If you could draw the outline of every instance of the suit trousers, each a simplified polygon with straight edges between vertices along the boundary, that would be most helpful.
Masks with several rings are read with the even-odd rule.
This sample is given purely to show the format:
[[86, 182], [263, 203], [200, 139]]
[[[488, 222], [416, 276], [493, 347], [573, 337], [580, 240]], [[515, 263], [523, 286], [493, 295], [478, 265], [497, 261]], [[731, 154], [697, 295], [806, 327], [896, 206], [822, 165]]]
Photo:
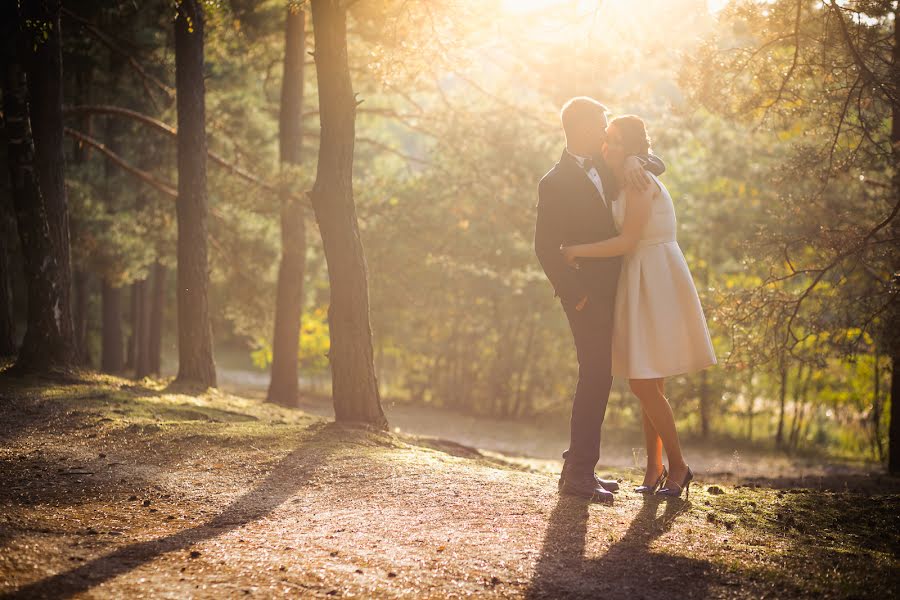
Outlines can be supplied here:
[[568, 303], [563, 303], [575, 344], [578, 363], [578, 379], [573, 399], [570, 427], [570, 446], [563, 454], [567, 467], [580, 474], [592, 474], [599, 459], [601, 432], [612, 384], [611, 357], [614, 299], [590, 297], [580, 312]]

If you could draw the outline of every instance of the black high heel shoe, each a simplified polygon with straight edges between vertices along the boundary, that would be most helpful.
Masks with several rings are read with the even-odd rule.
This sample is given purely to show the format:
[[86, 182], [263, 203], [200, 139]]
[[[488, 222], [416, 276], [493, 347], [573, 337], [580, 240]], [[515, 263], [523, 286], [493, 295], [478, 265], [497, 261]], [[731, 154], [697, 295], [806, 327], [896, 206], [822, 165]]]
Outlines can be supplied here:
[[653, 485], [649, 486], [642, 485], [637, 487], [634, 491], [641, 494], [654, 494], [661, 487], [668, 477], [668, 473], [666, 468], [663, 464], [662, 472], [661, 473]]
[[689, 490], [690, 484], [693, 478], [693, 473], [688, 465], [686, 476], [680, 485], [673, 483], [675, 482], [667, 481], [666, 487], [665, 487], [657, 491], [655, 495], [658, 495], [675, 498], [680, 497], [682, 491], [686, 491], [685, 500], [689, 499]]

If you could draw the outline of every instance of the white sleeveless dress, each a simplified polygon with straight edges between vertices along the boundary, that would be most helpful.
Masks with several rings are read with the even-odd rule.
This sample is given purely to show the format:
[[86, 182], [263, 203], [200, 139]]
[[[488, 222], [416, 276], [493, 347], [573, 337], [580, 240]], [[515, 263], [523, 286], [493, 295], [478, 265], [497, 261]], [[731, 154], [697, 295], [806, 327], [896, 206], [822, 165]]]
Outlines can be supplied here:
[[[665, 186], [655, 176], [650, 175], [659, 186], [652, 200], [651, 213], [637, 248], [624, 256], [616, 294], [612, 352], [612, 374], [616, 377], [635, 379], [661, 378], [693, 372], [717, 363], [702, 307], [685, 258], [676, 241], [676, 221], [673, 202]], [[626, 196], [624, 190], [611, 206], [616, 226], [621, 232], [625, 216]]]

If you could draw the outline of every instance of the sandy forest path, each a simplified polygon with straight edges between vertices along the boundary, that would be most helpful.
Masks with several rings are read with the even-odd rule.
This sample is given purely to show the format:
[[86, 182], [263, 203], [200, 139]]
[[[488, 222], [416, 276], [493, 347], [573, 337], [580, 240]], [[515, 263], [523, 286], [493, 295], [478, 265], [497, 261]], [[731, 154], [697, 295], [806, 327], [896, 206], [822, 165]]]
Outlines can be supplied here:
[[[561, 453], [568, 445], [569, 429], [565, 419], [507, 420], [463, 413], [445, 408], [396, 402], [383, 398], [384, 409], [394, 433], [442, 438], [477, 449], [507, 461], [546, 471], [558, 470], [561, 466]], [[762, 482], [775, 479], [784, 485], [821, 487], [838, 478], [865, 478], [876, 466], [872, 463], [833, 459], [825, 460], [819, 455], [789, 455], [769, 451], [760, 444], [755, 445], [743, 440], [730, 444], [718, 440], [707, 442], [696, 438], [689, 433], [684, 437], [692, 470], [718, 480], [747, 482], [758, 478]], [[642, 431], [623, 430], [610, 420], [604, 427], [599, 469], [612, 478], [630, 469], [643, 466], [643, 448], [635, 448], [643, 443]], [[223, 368], [218, 370], [222, 390], [248, 398], [265, 399], [269, 376], [244, 370]], [[330, 419], [334, 416], [333, 405], [330, 398], [314, 395], [303, 395], [300, 407], [305, 413]]]
[[681, 588], [676, 597], [889, 597], [897, 594], [900, 577], [900, 482], [892, 478], [863, 475], [819, 481], [820, 487], [783, 487], [781, 482], [699, 481], [688, 502], [646, 499], [629, 491], [637, 475], [628, 471], [614, 506], [595, 505], [556, 494], [554, 474], [485, 455], [460, 444], [409, 435], [338, 427], [319, 417], [220, 392], [190, 396], [153, 384], [96, 376], [77, 384], [1, 381], [0, 396], [0, 597], [222, 598], [226, 597], [593, 598], [612, 593], [624, 598], [663, 598], [669, 589]]

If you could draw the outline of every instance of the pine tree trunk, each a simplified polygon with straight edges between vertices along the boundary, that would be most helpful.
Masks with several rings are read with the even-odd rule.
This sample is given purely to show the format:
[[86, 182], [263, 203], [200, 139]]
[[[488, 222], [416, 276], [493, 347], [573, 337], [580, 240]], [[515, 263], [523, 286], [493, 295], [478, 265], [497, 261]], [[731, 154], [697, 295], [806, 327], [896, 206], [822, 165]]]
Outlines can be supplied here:
[[747, 416], [747, 437], [751, 442], [753, 439], [753, 422], [756, 399], [755, 396], [755, 392], [753, 386], [753, 380], [754, 374], [751, 370], [749, 374], [748, 382], [748, 399]]
[[[93, 365], [88, 344], [88, 337], [90, 329], [90, 274], [76, 262], [73, 281], [74, 287], [73, 324], [74, 328], [78, 364], [87, 367]], [[74, 74], [76, 102], [86, 105], [91, 104], [91, 87], [93, 73], [91, 63], [77, 63]], [[90, 147], [86, 145], [76, 144], [73, 153], [73, 164], [77, 166], [83, 165], [90, 159]], [[91, 136], [93, 121], [91, 115], [87, 114], [82, 117], [79, 124], [79, 129]], [[75, 219], [70, 223], [72, 242], [77, 248], [79, 223]]]
[[[115, 284], [105, 275], [101, 284], [101, 371], [109, 373], [120, 373], [130, 366], [131, 358], [126, 356], [126, 347], [131, 349], [130, 340], [127, 347], [123, 325], [125, 316], [124, 309], [125, 287]], [[117, 194], [119, 187], [115, 179], [118, 168], [109, 161], [104, 161], [104, 177], [103, 198], [107, 213], [114, 215], [118, 208]], [[109, 148], [116, 154], [122, 154], [125, 134], [121, 120], [106, 117], [104, 128], [104, 137]], [[109, 67], [111, 81], [118, 82], [123, 70], [123, 59], [117, 55], [112, 54]], [[111, 103], [113, 98], [107, 98]]]
[[873, 406], [872, 410], [873, 432], [873, 447], [876, 458], [879, 462], [884, 460], [884, 450], [881, 435], [881, 420], [882, 414], [881, 391], [881, 385], [880, 356], [877, 346], [873, 355], [874, 359], [873, 364]]
[[162, 331], [163, 327], [166, 295], [166, 284], [167, 270], [158, 260], [153, 267], [153, 284], [151, 302], [148, 347], [149, 372], [158, 376], [161, 374], [161, 361]]
[[128, 316], [129, 330], [126, 347], [124, 368], [127, 370], [133, 370], [135, 366], [135, 354], [136, 356], [138, 330], [136, 317], [139, 312], [139, 294], [137, 288], [137, 282], [134, 282], [129, 285], [129, 309]]
[[76, 343], [78, 364], [89, 368], [92, 362], [88, 345], [90, 290], [90, 279], [87, 272], [77, 269], [74, 274], [74, 290], [75, 302], [73, 311], [75, 339]]
[[132, 317], [134, 332], [134, 377], [140, 379], [150, 374], [149, 353], [149, 337], [151, 304], [150, 291], [150, 281], [146, 278], [133, 284], [133, 293], [136, 297], [135, 306], [135, 311]]
[[122, 324], [122, 290], [118, 287], [114, 287], [104, 280], [102, 284], [101, 295], [102, 308], [101, 355], [101, 370], [108, 373], [119, 373], [125, 368]]
[[[12, 192], [9, 177], [9, 169], [0, 169], [0, 218], [0, 357], [14, 357], [17, 353], [13, 289], [13, 270], [16, 261], [13, 255], [15, 250], [13, 241], [16, 234], [15, 228]], [[8, 144], [5, 126], [0, 131], [0, 164], [8, 164], [7, 158]]]
[[900, 378], [898, 372], [900, 369], [900, 353], [898, 353], [898, 344], [895, 342], [892, 353], [891, 360], [891, 403], [889, 433], [888, 468], [889, 472], [895, 474], [900, 473]]
[[704, 440], [709, 438], [710, 430], [710, 394], [709, 377], [708, 372], [705, 370], [700, 373], [700, 386], [699, 395], [701, 436]]
[[178, 181], [177, 217], [178, 227], [177, 256], [177, 297], [179, 366], [176, 382], [209, 387], [216, 387], [216, 374], [212, 351], [212, 334], [209, 316], [208, 293], [209, 283], [207, 241], [207, 174], [206, 169], [207, 147], [205, 129], [205, 88], [203, 67], [204, 53], [204, 16], [200, 0], [181, 0], [178, 5], [175, 23], [176, 84], [177, 92], [177, 147]]
[[10, 206], [8, 196], [0, 199], [0, 357], [8, 357], [15, 356], [17, 352], [15, 329], [14, 302], [12, 287], [12, 268], [15, 263], [12, 253], [12, 241], [15, 231], [9, 219]]
[[353, 197], [352, 176], [356, 103], [351, 84], [347, 53], [346, 10], [340, 0], [312, 0], [312, 10], [321, 130], [316, 180], [312, 193], [313, 206], [323, 242], [330, 282], [329, 324], [331, 340], [329, 356], [332, 373], [332, 390], [336, 421], [361, 422], [384, 428], [388, 425], [381, 406], [374, 366], [366, 267]]
[[[18, 16], [15, 3], [6, 3], [2, 17], [7, 25], [19, 24], [19, 36], [6, 35], [4, 41], [7, 54], [3, 76], [3, 103], [8, 132], [9, 169], [28, 294], [28, 315], [26, 332], [15, 367], [16, 372], [45, 372], [55, 370], [69, 370], [77, 363], [70, 302], [71, 288], [67, 200], [64, 182], [65, 165], [62, 142], [62, 74], [61, 67], [59, 3], [33, 1], [21, 3], [23, 14]], [[23, 18], [49, 23], [48, 37], [42, 44], [35, 46], [30, 32], [22, 26]]]
[[779, 376], [780, 386], [778, 422], [775, 440], [776, 447], [780, 448], [783, 446], [784, 438], [785, 411], [788, 379], [788, 368], [783, 352], [779, 358]]
[[[290, 192], [290, 187], [285, 181], [282, 186], [281, 207], [281, 243], [282, 251], [277, 284], [271, 377], [266, 400], [288, 406], [296, 406], [299, 400], [298, 377], [298, 359], [306, 249], [304, 207]], [[285, 49], [279, 129], [280, 143], [280, 158], [282, 165], [295, 166], [301, 164], [302, 140], [302, 117], [305, 34], [305, 12], [297, 5], [289, 3], [286, 18]]]
[[[795, 391], [795, 404], [794, 413], [789, 440], [789, 444], [792, 449], [796, 449], [799, 445], [801, 428], [803, 424], [803, 419], [807, 409], [808, 403], [807, 401], [808, 397], [809, 387], [812, 380], [813, 368], [809, 367], [803, 375], [798, 374], [798, 381], [799, 391]], [[802, 383], [799, 382], [802, 378]]]
[[[887, 313], [887, 340], [891, 361], [891, 405], [889, 430], [888, 469], [890, 473], [900, 473], [900, 380], [897, 375], [900, 368], [900, 305], [895, 299], [892, 306]], [[892, 107], [892, 122], [891, 139], [893, 151], [894, 167], [893, 186], [894, 202], [900, 200], [900, 104], [895, 102]], [[894, 81], [900, 80], [900, 29], [897, 25], [898, 10], [894, 10], [894, 34], [893, 61]], [[897, 275], [900, 271], [900, 264], [894, 263], [894, 294], [900, 286], [900, 279]], [[895, 218], [891, 228], [895, 240], [900, 233], [900, 222]], [[895, 247], [893, 254], [896, 260], [898, 252]]]

